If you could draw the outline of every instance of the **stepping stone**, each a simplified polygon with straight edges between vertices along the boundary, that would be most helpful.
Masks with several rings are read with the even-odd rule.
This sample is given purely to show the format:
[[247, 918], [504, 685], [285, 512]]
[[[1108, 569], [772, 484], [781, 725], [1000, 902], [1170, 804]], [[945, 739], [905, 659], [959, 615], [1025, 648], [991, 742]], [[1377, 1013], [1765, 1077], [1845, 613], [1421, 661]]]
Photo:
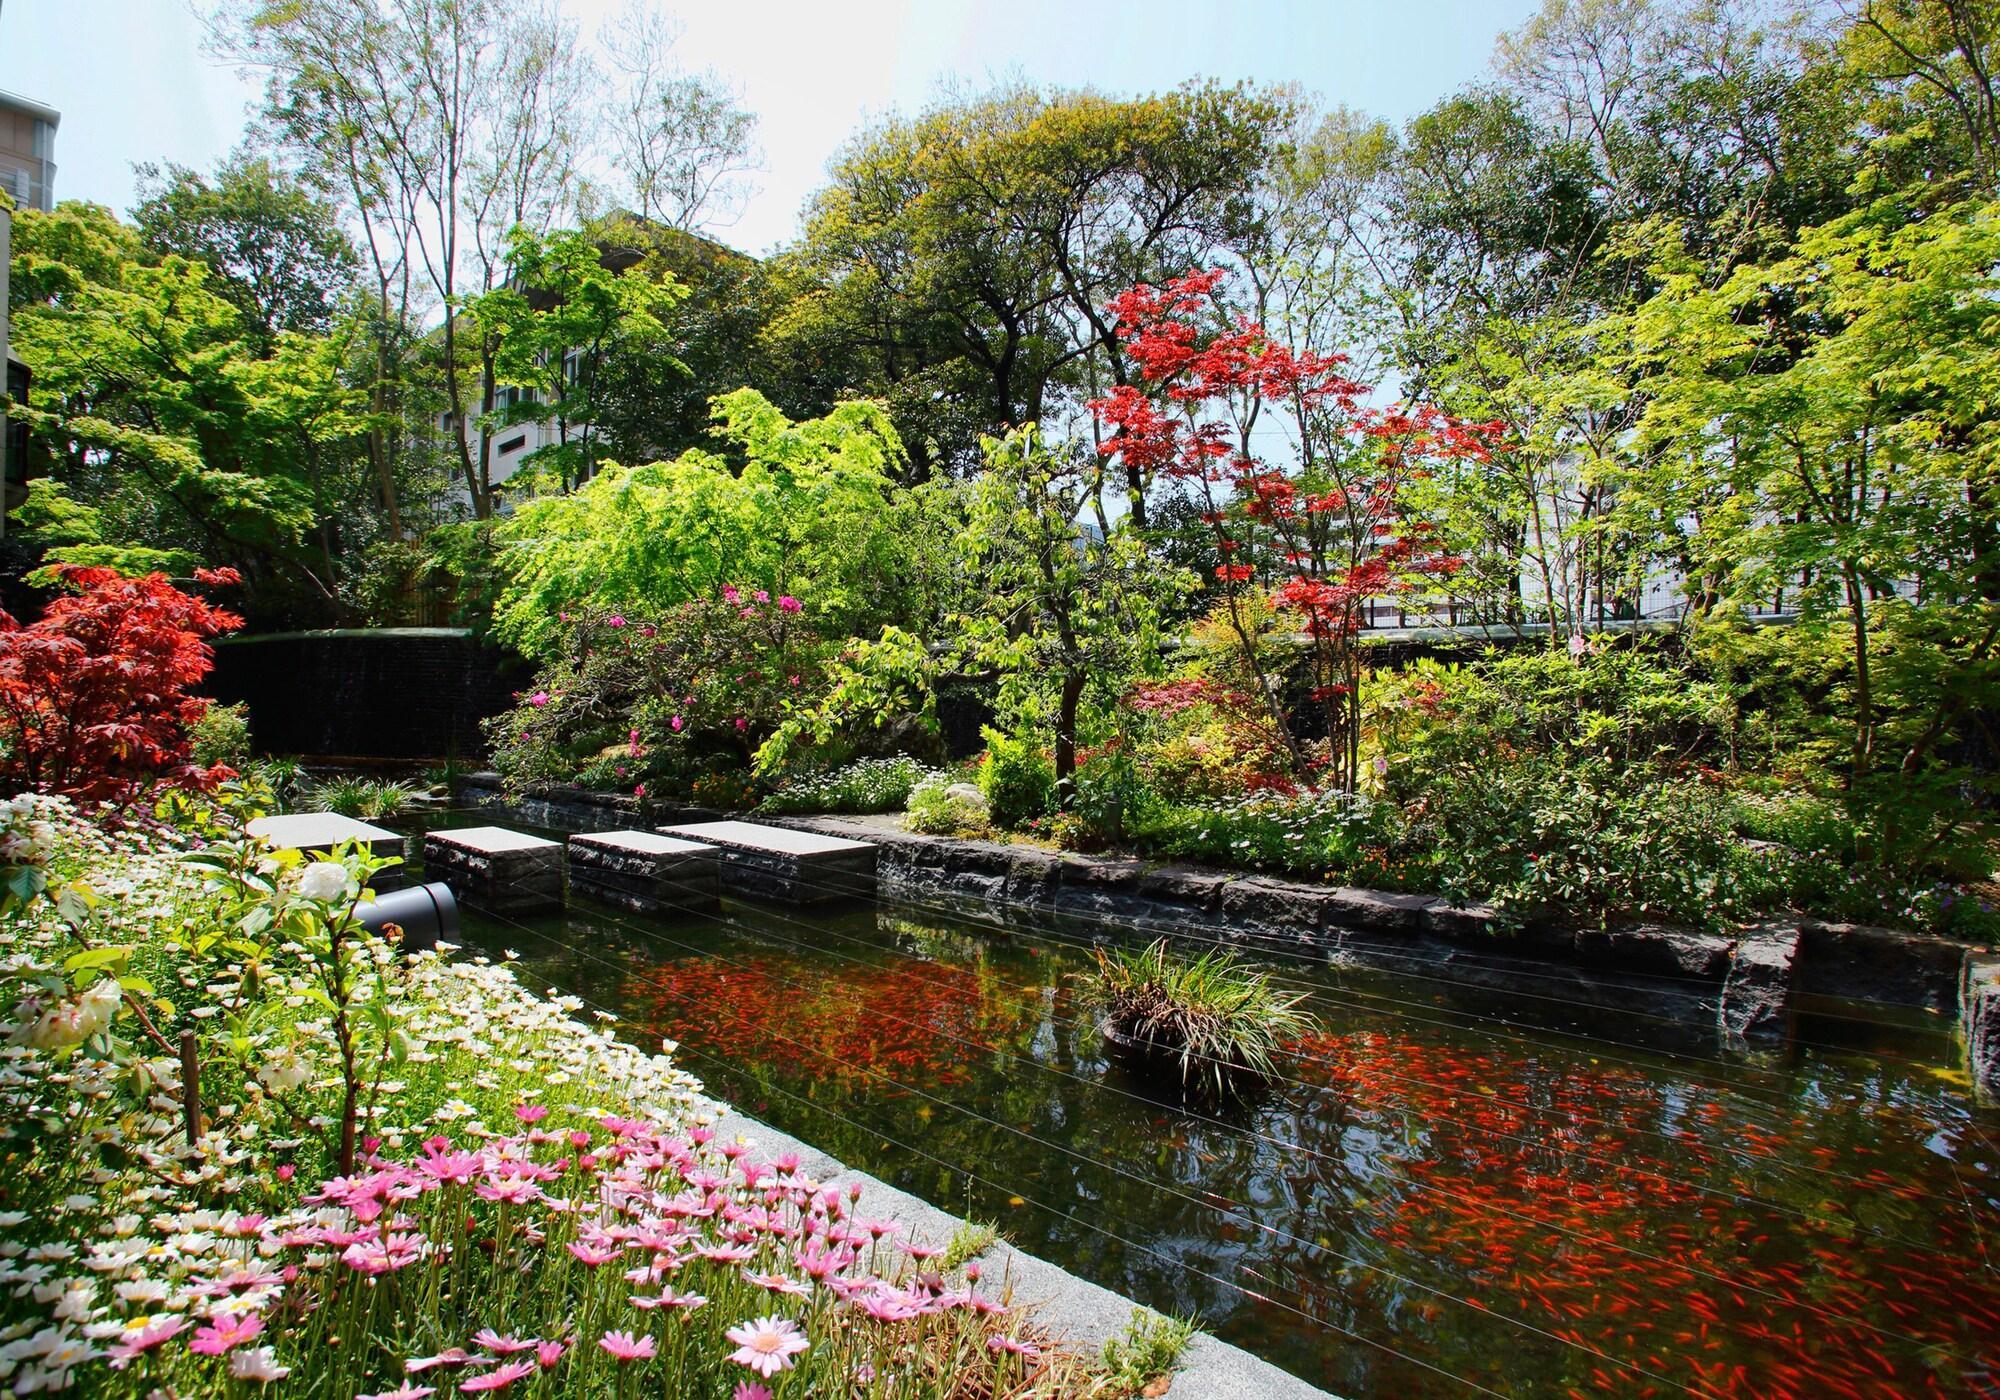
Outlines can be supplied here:
[[497, 913], [536, 912], [562, 908], [564, 901], [563, 846], [557, 842], [493, 825], [430, 832], [423, 843], [427, 878], [443, 878], [464, 901]]
[[246, 833], [277, 849], [316, 853], [329, 853], [337, 846], [351, 841], [364, 846], [373, 856], [403, 859], [408, 853], [403, 835], [340, 814], [321, 812], [277, 815], [256, 818], [246, 824]]
[[572, 835], [568, 839], [569, 874], [573, 892], [640, 913], [712, 909], [720, 902], [719, 854], [714, 846], [653, 832], [632, 829]]
[[729, 894], [794, 904], [815, 904], [875, 896], [878, 847], [872, 843], [825, 836], [815, 833], [740, 821], [726, 820], [661, 828], [667, 834], [715, 846], [719, 851], [721, 886]]

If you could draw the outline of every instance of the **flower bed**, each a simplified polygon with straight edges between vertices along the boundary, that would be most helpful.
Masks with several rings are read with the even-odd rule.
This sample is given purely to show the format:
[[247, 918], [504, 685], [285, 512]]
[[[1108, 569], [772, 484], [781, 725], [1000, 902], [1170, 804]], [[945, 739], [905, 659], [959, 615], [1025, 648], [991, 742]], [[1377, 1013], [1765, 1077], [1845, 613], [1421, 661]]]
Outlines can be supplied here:
[[[240, 843], [233, 818], [213, 809], [192, 814], [204, 837], [146, 822], [114, 829], [46, 800], [19, 809], [6, 855], [47, 889], [11, 899], [0, 944], [0, 1387], [22, 1395], [72, 1388], [98, 1396], [237, 1393], [277, 1384], [285, 1393], [413, 1399], [434, 1394], [947, 1395], [1087, 1395], [1106, 1384], [1102, 1371], [1039, 1341], [974, 1262], [956, 1268], [864, 1210], [860, 1188], [825, 1189], [801, 1174], [797, 1160], [716, 1138], [700, 1087], [664, 1054], [648, 1054], [579, 1019], [581, 1002], [532, 996], [503, 964], [400, 953], [351, 921], [370, 863], [360, 854], [308, 865]], [[199, 1064], [193, 1087], [182, 1082], [182, 1051]]]

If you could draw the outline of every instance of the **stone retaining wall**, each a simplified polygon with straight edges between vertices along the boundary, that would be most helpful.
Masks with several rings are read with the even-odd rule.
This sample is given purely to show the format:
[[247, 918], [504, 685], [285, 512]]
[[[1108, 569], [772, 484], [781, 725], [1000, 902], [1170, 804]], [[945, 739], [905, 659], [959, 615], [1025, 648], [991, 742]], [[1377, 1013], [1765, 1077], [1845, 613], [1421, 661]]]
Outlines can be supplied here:
[[[1803, 920], [1776, 920], [1729, 935], [1670, 925], [1628, 925], [1605, 929], [1501, 926], [1491, 909], [1432, 896], [1310, 884], [1263, 875], [1244, 875], [1123, 858], [1058, 853], [1023, 845], [929, 837], [896, 829], [888, 819], [808, 817], [769, 820], [879, 843], [883, 892], [1166, 932], [1180, 930], [1250, 947], [1299, 951], [1393, 967], [1425, 961], [1451, 965], [1455, 975], [1505, 985], [1509, 968], [1552, 964], [1585, 981], [1594, 975], [1639, 979], [1635, 1006], [1654, 996], [1674, 996], [1709, 1005], [1727, 1040], [1756, 1042], [1782, 1037], [1796, 994], [1834, 996], [1948, 1013], [1957, 1009], [1966, 944], [1897, 930]], [[1594, 986], [1615, 1002], [1620, 988]]]

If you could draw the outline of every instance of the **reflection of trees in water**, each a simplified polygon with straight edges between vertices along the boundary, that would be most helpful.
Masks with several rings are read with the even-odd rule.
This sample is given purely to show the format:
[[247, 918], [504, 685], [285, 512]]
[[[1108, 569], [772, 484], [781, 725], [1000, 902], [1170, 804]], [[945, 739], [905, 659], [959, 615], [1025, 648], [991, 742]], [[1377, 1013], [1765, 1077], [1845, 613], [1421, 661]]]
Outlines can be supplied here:
[[[729, 1063], [688, 1060], [718, 1092], [833, 1153], [948, 1207], [997, 1218], [1017, 1242], [1159, 1307], [1198, 1311], [1217, 1329], [1346, 1394], [1442, 1394], [1452, 1383], [1245, 1297], [1223, 1279], [1505, 1391], [1636, 1393], [1648, 1383], [1589, 1353], [1598, 1349], [1695, 1388], [1762, 1395], [1944, 1389], [1915, 1347], [1871, 1332], [1867, 1323], [1970, 1352], [2000, 1333], [2000, 1279], [1979, 1269], [1975, 1209], [1990, 1228], [2000, 1219], [1960, 1193], [1950, 1152], [1976, 1198], [1993, 1194], [1960, 1150], [1978, 1130], [1944, 1084], [1890, 1062], [1855, 1065], [1808, 1059], [1775, 1071], [1701, 1066], [1701, 1076], [1591, 1059], [1588, 1044], [1499, 1042], [1483, 1035], [1332, 1008], [1329, 1031], [1290, 1066], [1300, 1080], [1219, 1125], [1153, 1101], [1105, 1060], [1095, 1028], [1066, 994], [1066, 955], [885, 918], [873, 949], [842, 941], [835, 957], [709, 936], [729, 960], [672, 956], [601, 928], [590, 955], [630, 962], [622, 977], [555, 945], [531, 952], [556, 979]], [[1002, 1186], [971, 1186], [962, 1172], [888, 1145], [882, 1133]], [[1101, 1225], [1167, 1257], [1108, 1241]], [[1060, 1215], [1010, 1203], [1015, 1195], [1059, 1208]], [[1560, 1335], [1574, 1346], [1523, 1330], [1511, 1318]], [[1063, 1073], [1041, 1073], [1008, 1057], [1032, 1058]], [[890, 1089], [880, 1075], [947, 1102]]]

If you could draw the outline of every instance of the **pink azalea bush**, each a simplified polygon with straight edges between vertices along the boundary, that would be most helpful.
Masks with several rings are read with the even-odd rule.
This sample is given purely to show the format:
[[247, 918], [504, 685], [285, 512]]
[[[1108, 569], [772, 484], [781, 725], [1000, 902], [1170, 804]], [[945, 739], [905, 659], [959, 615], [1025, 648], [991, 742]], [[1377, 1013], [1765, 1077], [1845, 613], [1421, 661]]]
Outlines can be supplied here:
[[[370, 873], [364, 857], [308, 865], [246, 844], [213, 813], [204, 839], [145, 825], [114, 830], [49, 803], [38, 809], [50, 888], [0, 926], [0, 1392], [129, 1396], [276, 1393], [409, 1400], [435, 1395], [994, 1396], [1097, 1394], [1106, 1381], [1070, 1355], [1021, 1339], [1026, 1320], [974, 1265], [948, 1271], [891, 1223], [862, 1215], [862, 1188], [815, 1181], [792, 1154], [768, 1155], [714, 1131], [715, 1107], [673, 1062], [579, 1019], [580, 1002], [532, 995], [503, 963], [400, 951], [341, 923]], [[196, 1034], [201, 1114], [190, 1122], [176, 1050], [182, 1029]], [[360, 1084], [353, 1168], [340, 1171], [343, 1107]], [[342, 1015], [377, 1028], [341, 1038]], [[90, 1016], [49, 1017], [94, 997]]]
[[753, 757], [788, 715], [823, 698], [834, 649], [817, 631], [798, 597], [730, 586], [646, 621], [631, 614], [564, 614], [560, 633], [565, 643], [511, 710], [489, 723], [496, 768], [517, 787], [574, 782], [605, 790], [696, 798], [717, 805], [748, 805]]

